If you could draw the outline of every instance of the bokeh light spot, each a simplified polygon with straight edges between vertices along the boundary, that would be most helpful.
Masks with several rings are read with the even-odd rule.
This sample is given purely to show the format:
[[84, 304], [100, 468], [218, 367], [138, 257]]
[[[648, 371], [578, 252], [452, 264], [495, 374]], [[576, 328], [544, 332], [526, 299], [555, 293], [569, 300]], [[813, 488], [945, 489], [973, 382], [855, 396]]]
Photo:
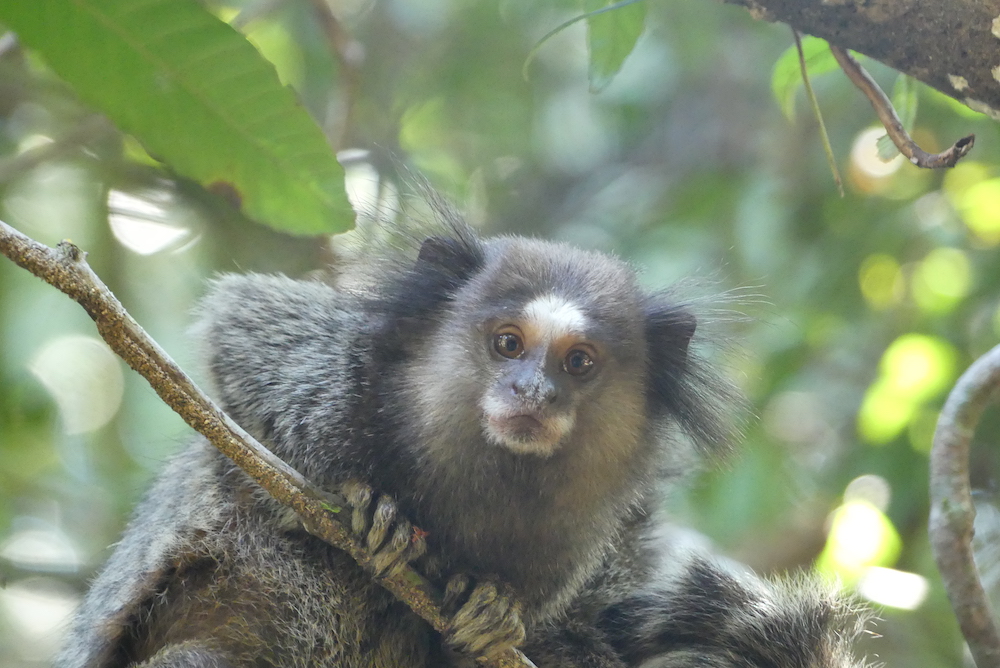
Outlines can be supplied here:
[[912, 402], [895, 394], [886, 382], [878, 381], [869, 388], [860, 407], [858, 417], [858, 429], [862, 439], [871, 444], [880, 445], [890, 442], [903, 431], [914, 415], [915, 406]]
[[89, 432], [106, 424], [118, 411], [123, 396], [124, 380], [118, 359], [103, 342], [91, 337], [76, 335], [58, 337], [48, 343], [39, 350], [29, 364], [29, 369], [51, 394], [59, 407], [66, 432], [72, 434]]
[[963, 160], [952, 169], [945, 172], [943, 183], [943, 190], [955, 206], [972, 187], [979, 183], [992, 177], [992, 169], [987, 164], [970, 160]]
[[957, 353], [949, 343], [936, 337], [912, 333], [901, 336], [888, 347], [881, 360], [879, 378], [870, 386], [862, 403], [858, 418], [858, 430], [863, 439], [872, 444], [884, 444], [896, 438], [917, 414], [923, 402], [937, 395], [949, 386], [955, 374]]
[[16, 581], [0, 589], [0, 613], [7, 626], [15, 630], [12, 641], [16, 652], [24, 659], [45, 666], [51, 661], [62, 642], [61, 638], [67, 629], [70, 616], [79, 604], [79, 598], [69, 586], [53, 578], [47, 577], [34, 577]]
[[904, 281], [900, 265], [892, 256], [884, 254], [875, 254], [869, 256], [863, 261], [859, 270], [859, 283], [862, 294], [870, 307], [876, 310], [883, 310], [901, 302], [904, 292]]
[[926, 599], [929, 589], [928, 581], [920, 575], [882, 567], [874, 566], [867, 569], [858, 583], [858, 590], [861, 595], [877, 604], [907, 610], [913, 610], [919, 607]]
[[934, 396], [947, 387], [953, 377], [956, 363], [957, 354], [951, 345], [943, 339], [931, 336], [911, 333], [899, 337], [888, 348], [884, 354], [880, 366], [884, 375], [888, 379], [893, 389], [902, 396], [907, 396], [922, 400]]
[[1000, 178], [994, 178], [977, 183], [966, 190], [957, 203], [957, 207], [964, 221], [968, 227], [982, 243], [991, 246], [1000, 243]]
[[0, 556], [22, 569], [40, 571], [63, 572], [73, 572], [79, 568], [81, 561], [74, 546], [62, 532], [50, 529], [31, 528], [16, 532], [0, 543]]
[[109, 225], [116, 239], [127, 248], [141, 255], [149, 255], [171, 248], [176, 248], [193, 235], [188, 227], [171, 224], [168, 209], [173, 202], [172, 194], [165, 191], [150, 191], [138, 196], [118, 190], [110, 190], [108, 195]]
[[856, 478], [847, 485], [844, 492], [844, 498], [845, 502], [860, 500], [866, 502], [885, 513], [891, 499], [891, 487], [884, 477], [873, 474], [866, 474]]
[[872, 178], [885, 178], [896, 172], [903, 163], [903, 155], [898, 155], [887, 162], [882, 160], [878, 154], [877, 145], [878, 139], [886, 134], [883, 127], [873, 127], [865, 130], [857, 135], [851, 149], [851, 161], [862, 173]]
[[932, 251], [918, 264], [913, 276], [913, 295], [917, 304], [926, 312], [937, 313], [948, 311], [959, 303], [969, 292], [972, 285], [972, 269], [966, 254], [960, 250], [952, 248], [939, 248]]
[[834, 511], [826, 544], [816, 563], [816, 567], [819, 572], [837, 577], [848, 583], [856, 583], [869, 567], [892, 565], [898, 557], [901, 546], [900, 537], [889, 519], [873, 505], [864, 500], [849, 500]]

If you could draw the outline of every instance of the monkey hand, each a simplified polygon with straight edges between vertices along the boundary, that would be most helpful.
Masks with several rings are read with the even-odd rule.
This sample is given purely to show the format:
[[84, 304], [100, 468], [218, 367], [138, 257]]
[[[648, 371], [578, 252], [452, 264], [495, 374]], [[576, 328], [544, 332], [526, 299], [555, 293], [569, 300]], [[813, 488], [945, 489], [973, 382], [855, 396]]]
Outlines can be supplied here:
[[491, 658], [510, 648], [522, 644], [525, 639], [525, 630], [521, 617], [520, 605], [504, 586], [488, 581], [478, 583], [470, 590], [470, 582], [467, 576], [460, 575], [450, 578], [446, 587], [444, 608], [446, 612], [457, 609], [452, 618], [450, 631], [445, 634], [446, 643], [451, 649], [469, 656]]
[[423, 534], [398, 512], [395, 502], [386, 495], [376, 496], [371, 487], [361, 482], [351, 481], [342, 486], [343, 491], [351, 508], [351, 530], [367, 549], [371, 558], [366, 567], [378, 578], [391, 576], [404, 566], [426, 553], [426, 542]]

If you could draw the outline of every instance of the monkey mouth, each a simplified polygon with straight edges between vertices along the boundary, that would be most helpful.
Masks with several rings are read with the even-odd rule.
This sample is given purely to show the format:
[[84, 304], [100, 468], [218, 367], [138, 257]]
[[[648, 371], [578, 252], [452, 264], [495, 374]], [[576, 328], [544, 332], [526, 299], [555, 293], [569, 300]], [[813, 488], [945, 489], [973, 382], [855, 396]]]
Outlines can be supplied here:
[[499, 417], [489, 416], [490, 425], [509, 436], [523, 440], [535, 440], [543, 434], [546, 428], [544, 423], [537, 415], [525, 413], [511, 416]]
[[491, 414], [487, 411], [484, 416], [484, 430], [488, 440], [492, 443], [502, 446], [516, 453], [525, 454], [533, 454], [545, 457], [551, 456], [556, 450], [566, 434], [571, 430], [573, 419], [568, 416], [549, 416], [534, 412]]

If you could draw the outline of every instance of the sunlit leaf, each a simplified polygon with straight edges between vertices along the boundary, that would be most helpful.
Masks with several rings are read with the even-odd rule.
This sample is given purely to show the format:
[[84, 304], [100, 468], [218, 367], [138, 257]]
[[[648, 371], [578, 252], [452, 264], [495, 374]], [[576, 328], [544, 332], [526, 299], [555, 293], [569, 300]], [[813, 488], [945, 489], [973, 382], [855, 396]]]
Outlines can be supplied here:
[[343, 185], [343, 172], [318, 127], [301, 106], [292, 91], [281, 85], [273, 68], [239, 33], [191, 0], [0, 0], [0, 21], [14, 30], [25, 44], [41, 53], [53, 70], [75, 88], [81, 98], [106, 113], [123, 130], [137, 137], [150, 154], [215, 192], [224, 192], [250, 216], [281, 230], [301, 234], [330, 232], [349, 228], [351, 219]]
[[644, 2], [637, 0], [627, 0], [611, 3], [600, 0], [586, 0], [585, 6], [590, 12], [588, 19], [588, 39], [590, 55], [589, 78], [591, 91], [598, 92], [603, 90], [620, 70], [625, 60], [632, 51], [645, 26], [646, 7]]
[[[778, 59], [773, 68], [771, 85], [773, 95], [780, 106], [784, 115], [790, 120], [794, 119], [795, 107], [795, 96], [802, 81], [802, 77], [797, 48], [793, 43]], [[838, 69], [838, 65], [830, 50], [826, 41], [812, 36], [803, 36], [802, 47], [808, 71], [812, 78], [826, 72]]]
[[876, 142], [876, 149], [879, 159], [887, 163], [900, 154], [898, 149], [895, 144], [889, 136], [886, 134], [878, 138]]
[[912, 78], [904, 74], [899, 74], [895, 82], [892, 97], [892, 103], [904, 127], [908, 132], [912, 130], [916, 119], [919, 98], [918, 93], [918, 83]]
[[522, 67], [522, 76], [527, 81], [530, 65], [544, 44], [570, 26], [583, 20], [588, 21], [588, 36], [590, 55], [589, 75], [591, 91], [598, 92], [607, 86], [620, 69], [626, 58], [632, 51], [645, 26], [646, 9], [643, 0], [620, 0], [614, 3], [603, 0], [583, 0], [584, 13], [567, 20], [546, 33], [532, 48], [526, 57]]

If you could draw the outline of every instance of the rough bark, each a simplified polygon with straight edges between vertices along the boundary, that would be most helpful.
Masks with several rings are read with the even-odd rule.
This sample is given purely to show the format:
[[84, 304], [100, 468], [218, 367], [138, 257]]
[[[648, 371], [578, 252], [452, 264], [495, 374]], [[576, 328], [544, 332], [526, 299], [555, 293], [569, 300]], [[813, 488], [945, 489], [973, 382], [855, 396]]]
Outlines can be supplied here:
[[746, 7], [756, 19], [785, 22], [801, 32], [825, 39], [835, 45], [859, 52], [913, 77], [983, 113], [1000, 121], [1000, 0], [724, 0]]

